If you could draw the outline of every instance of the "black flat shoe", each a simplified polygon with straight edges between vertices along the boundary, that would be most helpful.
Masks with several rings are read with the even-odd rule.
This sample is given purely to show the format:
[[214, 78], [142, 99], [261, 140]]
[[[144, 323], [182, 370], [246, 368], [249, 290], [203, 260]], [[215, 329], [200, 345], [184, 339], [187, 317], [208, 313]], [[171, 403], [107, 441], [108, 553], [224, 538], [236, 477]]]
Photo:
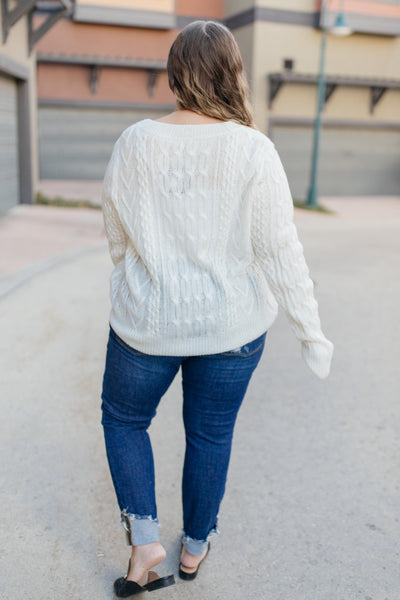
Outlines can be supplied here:
[[179, 570], [179, 577], [184, 580], [191, 580], [195, 579], [198, 573], [201, 563], [205, 560], [210, 550], [210, 546], [211, 548], [210, 542], [208, 542], [208, 547], [206, 553], [202, 559], [200, 561], [197, 567], [190, 567], [184, 566], [180, 561]]
[[126, 576], [118, 578], [114, 583], [114, 591], [117, 597], [124, 598], [147, 591], [149, 592], [175, 584], [175, 579], [173, 574], [159, 578], [157, 573], [153, 571], [148, 571], [148, 582], [143, 586], [134, 581], [128, 580]]

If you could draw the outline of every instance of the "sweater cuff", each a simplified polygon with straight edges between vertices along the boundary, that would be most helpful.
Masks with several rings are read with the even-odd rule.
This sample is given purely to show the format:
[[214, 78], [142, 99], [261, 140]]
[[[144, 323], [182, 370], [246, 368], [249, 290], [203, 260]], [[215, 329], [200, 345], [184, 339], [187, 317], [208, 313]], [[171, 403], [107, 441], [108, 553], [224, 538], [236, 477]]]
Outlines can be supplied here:
[[316, 342], [303, 341], [301, 345], [301, 352], [304, 360], [313, 373], [321, 379], [325, 379], [329, 375], [334, 347], [333, 343], [326, 339]]

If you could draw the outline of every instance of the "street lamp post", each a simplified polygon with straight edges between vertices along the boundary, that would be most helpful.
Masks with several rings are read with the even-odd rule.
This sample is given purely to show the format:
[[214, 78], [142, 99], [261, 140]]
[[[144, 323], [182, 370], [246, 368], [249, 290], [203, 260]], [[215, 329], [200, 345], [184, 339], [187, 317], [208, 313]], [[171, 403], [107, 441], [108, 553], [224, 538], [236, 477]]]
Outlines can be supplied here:
[[[317, 112], [314, 127], [313, 146], [310, 182], [306, 205], [310, 207], [319, 208], [318, 199], [318, 176], [319, 146], [320, 138], [322, 113], [325, 101], [325, 66], [326, 48], [328, 28], [326, 26], [326, 17], [328, 0], [321, 0], [321, 20], [322, 32], [317, 92]], [[336, 35], [343, 36], [353, 33], [346, 23], [344, 12], [340, 11], [336, 18], [335, 25], [329, 30]]]

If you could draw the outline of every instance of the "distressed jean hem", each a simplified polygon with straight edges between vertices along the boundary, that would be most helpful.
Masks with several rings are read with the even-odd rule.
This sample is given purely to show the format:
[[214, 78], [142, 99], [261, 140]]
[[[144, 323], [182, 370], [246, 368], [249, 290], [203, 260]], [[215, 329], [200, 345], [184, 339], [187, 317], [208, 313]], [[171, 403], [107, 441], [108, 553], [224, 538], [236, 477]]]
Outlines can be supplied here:
[[150, 515], [138, 515], [133, 513], [129, 513], [124, 509], [121, 513], [121, 521], [126, 534], [127, 545], [134, 546], [147, 544], [159, 541], [159, 529], [160, 525], [157, 518], [155, 518]]
[[220, 532], [216, 524], [210, 531], [206, 538], [202, 540], [192, 538], [184, 532], [182, 539], [182, 543], [187, 551], [191, 554], [198, 556], [202, 555], [207, 549], [210, 538], [215, 534], [219, 534]]

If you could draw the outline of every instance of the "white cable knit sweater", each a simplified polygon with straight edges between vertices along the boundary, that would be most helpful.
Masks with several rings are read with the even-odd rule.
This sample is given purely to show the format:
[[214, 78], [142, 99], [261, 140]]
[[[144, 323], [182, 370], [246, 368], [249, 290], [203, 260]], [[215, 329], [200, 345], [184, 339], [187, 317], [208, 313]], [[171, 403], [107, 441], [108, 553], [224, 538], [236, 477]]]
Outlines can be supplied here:
[[185, 356], [217, 353], [237, 348], [259, 336], [271, 326], [277, 315], [279, 304], [284, 310], [294, 333], [301, 343], [303, 359], [319, 378], [328, 377], [334, 345], [322, 333], [312, 282], [293, 220], [293, 203], [286, 175], [274, 144], [261, 132], [231, 121], [219, 123], [179, 125], [144, 119], [126, 128], [116, 142], [104, 176], [102, 196], [103, 216], [112, 260], [115, 266], [110, 280], [111, 326], [128, 345], [148, 354]]

